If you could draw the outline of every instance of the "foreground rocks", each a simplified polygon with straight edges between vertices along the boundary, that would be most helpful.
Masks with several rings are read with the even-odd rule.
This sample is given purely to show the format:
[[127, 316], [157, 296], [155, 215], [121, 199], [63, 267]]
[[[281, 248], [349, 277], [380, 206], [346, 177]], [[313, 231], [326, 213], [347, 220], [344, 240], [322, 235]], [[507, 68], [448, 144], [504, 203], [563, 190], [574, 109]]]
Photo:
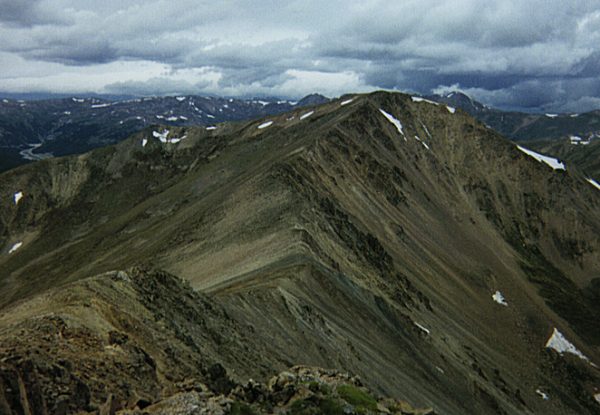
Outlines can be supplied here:
[[376, 414], [435, 415], [432, 409], [417, 409], [403, 401], [386, 398], [377, 397], [364, 387], [358, 377], [332, 370], [303, 366], [296, 366], [273, 377], [265, 384], [250, 380], [243, 384], [236, 384], [229, 394], [213, 394], [206, 385], [196, 384], [189, 390], [179, 392], [161, 401], [147, 407], [118, 411], [118, 415], [136, 415], [213, 414], [217, 415], [270, 414]]
[[403, 402], [376, 398], [363, 385], [359, 379], [336, 371], [297, 366], [261, 383], [251, 380], [241, 369], [248, 368], [266, 380], [283, 365], [265, 352], [265, 345], [249, 334], [252, 329], [231, 319], [223, 309], [209, 298], [190, 289], [183, 280], [164, 272], [133, 268], [127, 271], [110, 272], [53, 290], [11, 308], [0, 315], [0, 414], [39, 415], [94, 414], [98, 415], [133, 414], [239, 414], [281, 413], [298, 414], [323, 413], [392, 413], [415, 414], [428, 412], [415, 410]]

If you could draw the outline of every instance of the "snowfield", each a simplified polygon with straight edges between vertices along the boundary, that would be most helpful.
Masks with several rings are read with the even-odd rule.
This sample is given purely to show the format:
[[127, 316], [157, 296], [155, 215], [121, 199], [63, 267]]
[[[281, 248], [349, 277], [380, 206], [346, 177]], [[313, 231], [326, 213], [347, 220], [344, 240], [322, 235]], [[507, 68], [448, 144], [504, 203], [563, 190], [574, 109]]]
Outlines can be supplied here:
[[584, 360], [589, 360], [584, 354], [575, 347], [572, 343], [568, 341], [560, 331], [556, 328], [554, 328], [552, 336], [548, 340], [545, 347], [552, 349], [556, 351], [560, 354], [568, 353], [573, 354]]
[[18, 191], [20, 192], [16, 192], [13, 196], [15, 206], [16, 205], [17, 205], [23, 196], [23, 192], [22, 191]]
[[256, 128], [260, 129], [263, 129], [268, 127], [272, 125], [273, 123], [273, 121], [269, 121], [265, 122], [261, 124]]
[[542, 162], [553, 168], [555, 170], [566, 170], [564, 163], [560, 162], [558, 159], [547, 156], [537, 153], [533, 151], [517, 145], [517, 148], [521, 151], [537, 160], [537, 161]]
[[405, 134], [404, 134], [402, 125], [400, 121], [393, 116], [387, 112], [380, 108], [379, 110], [385, 117], [388, 121], [394, 125], [400, 134], [404, 137], [405, 141], [407, 141]]

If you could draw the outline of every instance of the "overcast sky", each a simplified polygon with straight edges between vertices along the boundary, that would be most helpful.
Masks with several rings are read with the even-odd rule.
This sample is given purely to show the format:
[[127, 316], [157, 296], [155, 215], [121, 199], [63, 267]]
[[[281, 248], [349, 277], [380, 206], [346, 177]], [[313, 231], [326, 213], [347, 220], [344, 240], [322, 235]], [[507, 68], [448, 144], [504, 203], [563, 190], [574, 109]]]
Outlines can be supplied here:
[[315, 91], [329, 96], [380, 89], [393, 89], [423, 93], [461, 90], [486, 104], [498, 107], [578, 112], [600, 108], [600, 0], [384, 0], [340, 1], [210, 0], [0, 0], [0, 92], [107, 93], [148, 95], [179, 94], [214, 94], [231, 96], [264, 95], [296, 98]]

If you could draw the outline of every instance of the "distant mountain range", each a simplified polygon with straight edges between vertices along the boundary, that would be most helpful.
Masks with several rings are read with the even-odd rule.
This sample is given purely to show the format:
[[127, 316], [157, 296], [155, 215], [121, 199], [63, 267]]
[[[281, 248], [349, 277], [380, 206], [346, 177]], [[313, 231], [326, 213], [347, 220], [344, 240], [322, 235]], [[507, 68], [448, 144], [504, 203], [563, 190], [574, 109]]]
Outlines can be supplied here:
[[31, 161], [54, 156], [83, 153], [92, 149], [116, 143], [150, 125], [159, 124], [175, 126], [201, 125], [208, 126], [227, 121], [245, 120], [289, 111], [294, 108], [326, 102], [327, 98], [317, 94], [312, 94], [296, 102], [286, 100], [268, 99], [251, 99], [245, 100], [229, 98], [190, 96], [158, 97], [122, 100], [110, 100], [99, 98], [82, 98], [74, 97], [58, 99], [28, 101], [4, 99], [0, 101], [0, 172]]
[[465, 94], [458, 92], [452, 92], [446, 95], [433, 95], [426, 98], [460, 108], [506, 137], [516, 141], [525, 142], [535, 141], [568, 139], [572, 137], [578, 137], [581, 145], [590, 141], [600, 138], [600, 110], [579, 114], [574, 113], [560, 114], [535, 114], [503, 111], [491, 108], [474, 100]]

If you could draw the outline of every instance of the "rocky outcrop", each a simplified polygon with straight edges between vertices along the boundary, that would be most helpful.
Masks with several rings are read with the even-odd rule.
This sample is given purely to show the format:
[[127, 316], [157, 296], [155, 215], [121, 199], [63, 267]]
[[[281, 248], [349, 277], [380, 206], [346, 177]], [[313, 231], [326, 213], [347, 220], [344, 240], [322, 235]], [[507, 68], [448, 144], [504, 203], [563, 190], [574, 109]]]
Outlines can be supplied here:
[[193, 390], [180, 392], [150, 406], [116, 412], [120, 415], [157, 415], [188, 414], [194, 415], [211, 414], [217, 415], [262, 414], [364, 414], [434, 415], [435, 411], [430, 408], [416, 409], [406, 402], [387, 398], [377, 397], [363, 385], [358, 377], [332, 370], [303, 366], [296, 366], [273, 377], [266, 384], [250, 380], [243, 384], [237, 384], [229, 394], [216, 395], [202, 387]]
[[309, 413], [326, 408], [336, 413], [343, 409], [344, 413], [426, 413], [406, 409], [411, 407], [405, 402], [375, 398], [358, 378], [333, 370], [296, 366], [262, 383], [231, 374], [221, 362], [229, 367], [278, 366], [263, 353], [264, 344], [247, 334], [253, 330], [234, 322], [218, 304], [191, 289], [183, 280], [164, 272], [134, 268], [127, 271], [111, 272], [57, 289], [11, 308], [0, 316], [0, 413], [33, 415], [86, 413], [103, 415], [122, 414], [188, 414]]

